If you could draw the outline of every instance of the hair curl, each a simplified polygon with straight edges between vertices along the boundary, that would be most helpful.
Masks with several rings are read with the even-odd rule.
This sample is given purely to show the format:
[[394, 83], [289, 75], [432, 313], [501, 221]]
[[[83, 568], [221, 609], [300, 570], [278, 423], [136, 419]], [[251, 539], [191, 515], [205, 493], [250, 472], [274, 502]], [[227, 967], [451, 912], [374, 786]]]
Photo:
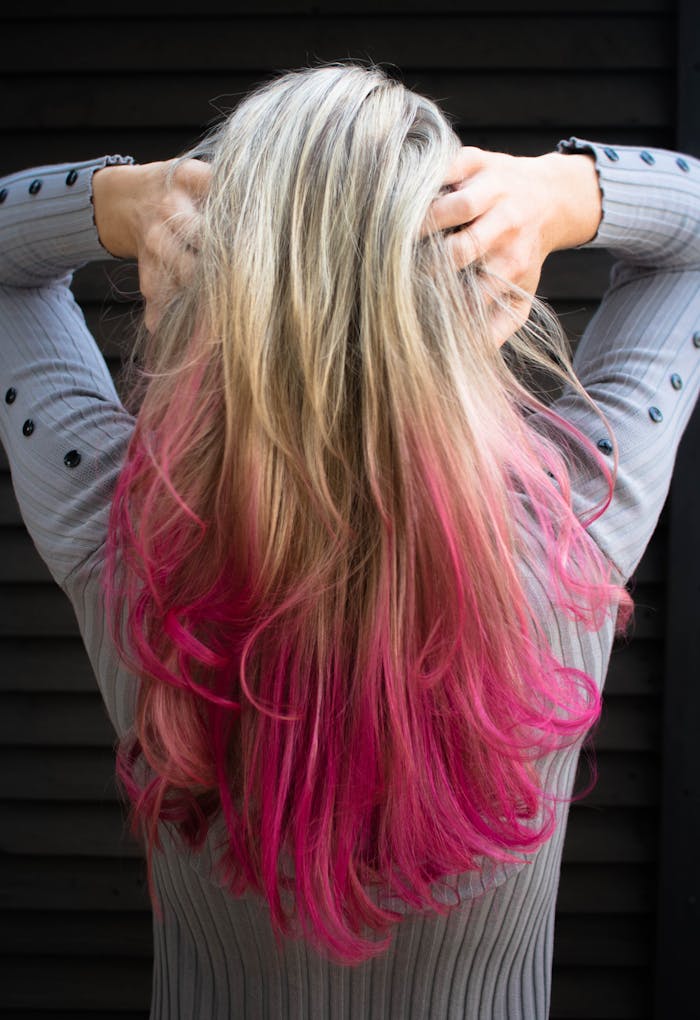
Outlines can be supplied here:
[[216, 819], [224, 818], [229, 839], [220, 863], [233, 896], [251, 888], [267, 898], [276, 935], [298, 931], [335, 959], [354, 963], [384, 951], [400, 913], [376, 902], [371, 890], [381, 888], [413, 909], [449, 910], [434, 889], [445, 877], [482, 868], [484, 861], [518, 862], [550, 837], [555, 825], [553, 795], [544, 788], [537, 763], [544, 755], [582, 739], [599, 717], [600, 695], [594, 679], [556, 660], [528, 588], [528, 573], [540, 579], [564, 614], [593, 629], [620, 607], [619, 625], [629, 617], [630, 600], [584, 527], [604, 510], [603, 502], [582, 522], [572, 510], [570, 475], [575, 458], [589, 456], [613, 482], [595, 447], [524, 385], [509, 362], [515, 357], [579, 389], [560, 324], [537, 298], [530, 319], [502, 351], [493, 343], [475, 264], [456, 274], [441, 233], [421, 237], [421, 223], [461, 142], [438, 107], [372, 67], [340, 64], [288, 73], [253, 92], [196, 147], [212, 162], [211, 188], [203, 206], [204, 235], [195, 278], [170, 304], [152, 336], [141, 333], [138, 417], [111, 507], [105, 585], [115, 641], [140, 682], [134, 731], [118, 747], [118, 776], [132, 803], [132, 824], [147, 840], [149, 875], [160, 822], [168, 822], [195, 851]]

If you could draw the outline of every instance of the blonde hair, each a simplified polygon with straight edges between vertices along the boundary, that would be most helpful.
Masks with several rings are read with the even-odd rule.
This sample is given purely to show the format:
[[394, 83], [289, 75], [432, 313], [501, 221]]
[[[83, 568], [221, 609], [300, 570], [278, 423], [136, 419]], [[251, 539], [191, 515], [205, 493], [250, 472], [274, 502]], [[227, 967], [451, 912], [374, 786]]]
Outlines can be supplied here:
[[[553, 314], [536, 299], [531, 321], [512, 338], [505, 359], [492, 338], [475, 265], [455, 273], [442, 234], [422, 235], [420, 227], [461, 142], [438, 107], [372, 67], [336, 64], [286, 74], [253, 92], [196, 148], [212, 163], [198, 271], [144, 344], [138, 420], [112, 506], [106, 580], [114, 620], [126, 609], [125, 655], [141, 679], [135, 733], [120, 747], [119, 773], [152, 853], [159, 821], [172, 821], [188, 846], [199, 848], [215, 816], [225, 818], [229, 840], [220, 864], [233, 895], [252, 887], [267, 898], [277, 932], [301, 932], [336, 959], [354, 962], [382, 951], [389, 940], [377, 941], [401, 915], [374, 903], [367, 890], [378, 885], [414, 909], [447, 910], [432, 884], [491, 860], [516, 861], [550, 837], [555, 824], [551, 793], [542, 788], [535, 760], [582, 737], [599, 716], [599, 693], [593, 679], [555, 660], [523, 579], [523, 564], [542, 580], [567, 615], [593, 628], [629, 601], [571, 507], [570, 457], [590, 457], [606, 471], [594, 446], [544, 406], [511, 370], [512, 357], [576, 386], [563, 333]], [[139, 782], [137, 759], [150, 767], [150, 781]], [[295, 895], [292, 915], [282, 907], [285, 889]]]

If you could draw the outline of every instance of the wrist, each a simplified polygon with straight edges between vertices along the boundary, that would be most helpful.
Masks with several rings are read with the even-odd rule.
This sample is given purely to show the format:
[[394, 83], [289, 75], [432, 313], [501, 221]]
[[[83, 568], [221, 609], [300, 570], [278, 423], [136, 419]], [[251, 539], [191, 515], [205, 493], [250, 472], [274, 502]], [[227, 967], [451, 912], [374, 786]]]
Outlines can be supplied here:
[[603, 215], [602, 196], [594, 155], [551, 152], [538, 157], [543, 167], [550, 199], [547, 221], [548, 249], [553, 251], [578, 247], [589, 242], [596, 236]]
[[105, 249], [112, 255], [119, 258], [137, 258], [138, 217], [138, 196], [142, 168], [138, 165], [124, 164], [99, 168], [92, 175], [92, 197], [94, 220], [100, 242]]

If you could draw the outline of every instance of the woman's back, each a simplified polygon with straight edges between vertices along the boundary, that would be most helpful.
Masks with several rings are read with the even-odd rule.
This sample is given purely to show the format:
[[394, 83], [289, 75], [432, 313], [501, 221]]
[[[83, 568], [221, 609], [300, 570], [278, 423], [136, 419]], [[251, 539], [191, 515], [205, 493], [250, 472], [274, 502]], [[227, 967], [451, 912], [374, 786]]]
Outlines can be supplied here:
[[[224, 825], [212, 828], [202, 854], [184, 854], [161, 825], [165, 854], [154, 854], [154, 881], [163, 916], [154, 918], [155, 951], [152, 1017], [196, 1016], [297, 1017], [545, 1017], [548, 1012], [554, 909], [568, 802], [572, 789], [581, 738], [567, 748], [547, 752], [538, 767], [540, 781], [557, 800], [554, 835], [520, 862], [470, 871], [457, 887], [464, 902], [445, 917], [410, 917], [396, 926], [388, 952], [352, 967], [330, 962], [305, 941], [289, 941], [277, 949], [265, 899], [253, 893], [232, 899], [213, 872], [216, 836], [227, 837]], [[137, 716], [137, 683], [120, 660], [110, 634], [102, 594], [105, 535], [111, 495], [134, 424], [119, 402], [102, 359], [77, 314], [60, 272], [84, 259], [103, 256], [90, 225], [89, 186], [82, 181], [67, 201], [64, 190], [68, 166], [43, 172], [44, 219], [22, 199], [8, 204], [8, 230], [36, 215], [38, 232], [14, 235], [2, 277], [5, 376], [18, 395], [6, 404], [1, 427], [23, 516], [40, 551], [73, 604], [107, 709], [119, 736], [128, 735]], [[692, 341], [696, 315], [699, 253], [697, 163], [657, 149], [653, 167], [628, 146], [612, 150], [593, 147], [604, 193], [604, 218], [593, 246], [607, 246], [621, 259], [602, 305], [581, 342], [575, 363], [580, 379], [605, 412], [620, 446], [620, 470], [611, 505], [588, 532], [614, 565], [621, 583], [630, 577], [653, 530], [668, 489], [675, 450], [697, 396], [699, 350]], [[521, 581], [556, 660], [587, 675], [602, 689], [614, 630], [610, 616], [597, 632], [563, 611], [540, 573], [524, 566]], [[573, 388], [561, 396], [555, 408], [605, 453], [610, 445], [591, 406]], [[581, 464], [572, 478], [574, 504], [584, 511], [605, 498], [604, 480]], [[65, 460], [64, 473], [47, 483], [47, 467], [68, 448], [81, 453], [83, 463]], [[37, 426], [36, 442], [17, 427], [31, 413]], [[6, 181], [11, 198], [27, 190], [20, 175]], [[540, 536], [530, 530], [521, 537], [534, 554]], [[547, 434], [552, 422], [545, 416], [531, 423]], [[34, 246], [42, 244], [42, 269]]]

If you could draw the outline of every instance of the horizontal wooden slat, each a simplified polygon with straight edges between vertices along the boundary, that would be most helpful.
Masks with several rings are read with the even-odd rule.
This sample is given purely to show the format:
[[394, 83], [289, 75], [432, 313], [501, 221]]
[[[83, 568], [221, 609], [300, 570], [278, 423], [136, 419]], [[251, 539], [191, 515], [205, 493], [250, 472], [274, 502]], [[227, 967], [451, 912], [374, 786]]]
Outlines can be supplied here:
[[141, 298], [139, 294], [128, 304], [113, 304], [102, 300], [94, 302], [83, 302], [82, 308], [88, 327], [95, 338], [113, 376], [116, 372], [122, 360], [128, 357], [133, 345], [137, 325], [140, 318]]
[[[73, 625], [72, 608], [56, 585], [49, 585], [50, 599], [44, 591], [43, 610], [51, 624], [51, 629], [37, 616], [42, 604], [42, 598], [32, 599], [33, 586], [16, 589], [14, 596], [28, 606], [19, 637], [6, 634], [0, 637], [0, 656], [4, 667], [0, 672], [0, 691], [21, 693], [25, 696], [33, 692], [76, 692], [93, 693], [96, 689], [96, 682], [77, 629], [77, 624]], [[634, 697], [659, 696], [663, 680], [663, 649], [659, 640], [639, 641], [613, 648], [605, 690], [605, 697], [630, 695]], [[43, 632], [56, 629], [54, 615], [57, 611], [65, 618], [67, 634], [50, 637]]]
[[153, 954], [151, 912], [91, 913], [47, 910], [30, 914], [19, 911], [4, 912], [0, 926], [0, 953], [7, 959], [32, 953], [60, 958], [81, 957], [91, 960], [103, 956], [109, 958], [123, 956], [134, 958], [151, 959]]
[[[652, 752], [623, 751], [599, 751], [596, 756], [598, 772], [598, 780], [593, 790], [585, 799], [585, 804], [596, 807], [633, 806], [654, 806], [659, 803], [660, 771], [658, 756]], [[588, 768], [582, 764], [575, 790], [584, 789], [590, 780]]]
[[71, 289], [78, 302], [82, 305], [91, 306], [93, 316], [96, 308], [98, 316], [103, 310], [110, 314], [107, 310], [123, 302], [125, 314], [133, 314], [141, 297], [139, 289], [137, 262], [130, 260], [121, 261], [94, 261], [78, 269], [74, 274]]
[[[42, 857], [27, 855], [7, 855], [0, 870], [0, 909], [36, 911], [48, 909], [83, 911], [97, 910], [134, 911], [147, 909], [149, 905], [145, 862], [141, 857], [101, 858]], [[656, 906], [656, 867], [648, 863], [592, 863], [568, 862], [563, 865], [556, 908], [560, 914], [653, 914]]]
[[622, 1020], [635, 1020], [650, 1016], [649, 1007], [652, 991], [652, 974], [650, 969], [628, 968], [617, 968], [560, 967], [554, 973], [551, 1008], [549, 1020]]
[[25, 695], [34, 692], [82, 692], [94, 695], [97, 686], [94, 674], [80, 637], [66, 638], [35, 638], [30, 640], [21, 638], [0, 638], [0, 692], [21, 692]]
[[42, 857], [27, 855], [5, 855], [0, 873], [0, 909], [33, 911], [52, 910], [68, 910], [77, 911], [106, 910], [113, 912], [148, 910], [150, 906], [147, 884], [145, 859], [138, 857], [102, 858]]
[[656, 837], [657, 817], [655, 811], [642, 808], [625, 807], [595, 808], [585, 805], [573, 804], [570, 811], [563, 857], [564, 862], [617, 862], [644, 863], [655, 861], [657, 856]]
[[0, 1007], [0, 1020], [150, 1020], [150, 1010], [147, 1008], [143, 1010], [137, 1010], [119, 1011], [102, 1009], [98, 1011], [88, 1010], [81, 1010], [78, 1017], [65, 1011], [41, 1010], [5, 1010]]
[[[6, 1008], [39, 1008], [80, 1010], [107, 1007], [111, 1009], [139, 1009], [150, 1002], [152, 961], [123, 958], [89, 961], [78, 959], [66, 960], [32, 954], [24, 958], [15, 958], [0, 962], [0, 975]], [[647, 1015], [644, 1011], [651, 993], [651, 974], [635, 968], [557, 968], [553, 989], [551, 1020], [587, 1017], [591, 1020], [628, 1020]]]
[[126, 821], [126, 810], [115, 804], [83, 804], [79, 803], [57, 804], [46, 802], [26, 804], [3, 801], [0, 805], [0, 851], [7, 854], [30, 854], [52, 856], [108, 857], [123, 856], [134, 858], [144, 857], [141, 847], [129, 833]]
[[606, 698], [625, 695], [658, 697], [661, 693], [663, 685], [663, 643], [659, 641], [632, 642], [628, 645], [614, 645], [604, 689]]
[[[0, 964], [0, 978], [5, 1006], [11, 1007], [83, 1010], [104, 1007], [112, 1009], [139, 1009], [150, 1001], [152, 961], [120, 957], [112, 960], [59, 959], [32, 954], [24, 958], [5, 959]], [[645, 1015], [651, 989], [651, 973], [637, 968], [560, 968], [556, 970], [553, 988], [551, 1019], [556, 1020], [585, 1017], [591, 1020], [630, 1020]]]
[[[145, 861], [139, 857], [105, 858], [38, 857], [34, 855], [9, 855], [4, 858], [0, 876], [0, 909], [38, 911], [51, 909], [81, 911], [101, 910], [120, 911], [136, 911], [149, 909]], [[653, 914], [656, 906], [656, 870], [654, 864], [568, 863], [562, 869], [557, 905], [558, 914]]]
[[110, 749], [62, 747], [58, 748], [0, 748], [0, 799], [15, 800], [45, 800], [114, 803], [118, 800], [115, 779], [115, 753]]
[[562, 866], [557, 901], [557, 914], [596, 914], [653, 914], [656, 907], [656, 869], [654, 865], [646, 864], [580, 863], [568, 862]]
[[[0, 951], [5, 957], [12, 958], [33, 952], [60, 958], [75, 956], [87, 958], [123, 956], [150, 959], [153, 953], [150, 911], [113, 913], [105, 912], [44, 911], [27, 914], [20, 911], [5, 911], [0, 926]], [[554, 965], [611, 967], [646, 966], [651, 962], [651, 922], [645, 918], [620, 916], [585, 916], [578, 918], [564, 916], [557, 920]]]
[[665, 615], [664, 586], [657, 584], [638, 583], [633, 592], [635, 605], [633, 621], [628, 632], [628, 641], [637, 640], [642, 641], [662, 639], [665, 631]]
[[662, 585], [666, 584], [667, 566], [667, 533], [664, 527], [658, 526], [634, 575], [632, 591], [635, 585], [646, 585], [657, 584]]
[[[579, 251], [562, 251], [552, 254], [544, 265], [542, 277], [537, 292], [551, 301], [560, 299], [582, 301], [599, 299], [607, 288], [614, 259], [607, 251], [595, 249]], [[80, 303], [99, 307], [102, 301], [112, 302], [116, 294], [135, 301], [138, 297], [138, 274], [134, 262], [92, 262], [76, 272], [72, 286], [73, 293]]]
[[[57, 692], [10, 692], [0, 695], [0, 746], [34, 746], [113, 747], [115, 737], [95, 684], [95, 693]], [[627, 751], [648, 752], [657, 748], [659, 739], [659, 710], [653, 698], [632, 696], [612, 697], [605, 698], [601, 722], [595, 733], [595, 746], [600, 751]]]
[[9, 526], [16, 526], [21, 524], [21, 517], [19, 509], [12, 485], [11, 477], [8, 471], [2, 471], [0, 474], [0, 526], [4, 527]]
[[9, 636], [40, 636], [55, 637], [76, 636], [79, 632], [72, 607], [68, 599], [55, 583], [50, 584], [0, 585], [0, 637]]
[[[120, 806], [100, 803], [85, 804], [78, 802], [59, 804], [44, 802], [23, 803], [4, 800], [0, 805], [0, 850], [14, 854], [30, 853], [51, 856], [79, 856], [112, 857], [124, 854], [131, 857], [141, 857], [140, 846], [128, 835]], [[621, 862], [644, 863], [656, 860], [656, 812], [649, 809], [632, 807], [596, 808], [574, 805], [570, 810], [564, 854], [564, 861], [583, 862]]]
[[456, 16], [402, 16], [399, 31], [395, 16], [327, 18], [315, 15], [301, 19], [291, 13], [271, 21], [264, 17], [213, 19], [203, 24], [200, 17], [163, 20], [84, 21], [79, 25], [55, 23], [50, 31], [37, 31], [33, 23], [9, 23], [3, 32], [5, 47], [4, 72], [36, 73], [59, 72], [198, 72], [259, 70], [296, 66], [348, 57], [364, 62], [375, 60], [395, 63], [399, 68], [464, 69], [584, 69], [656, 69], [669, 67], [673, 58], [671, 24], [663, 15], [630, 17], [542, 16], [478, 16], [466, 11]]
[[[3, 1003], [6, 1008], [41, 1008], [80, 1011], [87, 1009], [136, 1010], [147, 1008], [150, 1002], [152, 978], [152, 961], [148, 959], [130, 958], [126, 955], [112, 959], [62, 959], [29, 953], [26, 957], [0, 960], [0, 986], [3, 990]], [[74, 1020], [80, 1020], [80, 1014], [74, 1011], [71, 1015]]]
[[[335, 15], [360, 13], [371, 16], [381, 13], [401, 14], [409, 12], [426, 13], [426, 0], [317, 0], [259, 0], [255, 5], [255, 14], [324, 14]], [[640, 13], [672, 10], [672, 0], [572, 0], [563, 11], [561, 0], [532, 0], [527, 9], [534, 15], [538, 12], [575, 13], [610, 12]], [[57, 21], [99, 18], [112, 21], [118, 19], [114, 16], [146, 18], [152, 17], [152, 7], [137, 0], [122, 0], [117, 11], [112, 7], [101, 8], [85, 0], [74, 0], [70, 5], [52, 6], [51, 15]], [[224, 14], [230, 17], [250, 17], [251, 5], [243, 0], [204, 0], [198, 4], [197, 13], [202, 18]], [[470, 13], [522, 13], [523, 5], [521, 0], [475, 0], [468, 5]], [[20, 9], [9, 7], [3, 8], [0, 21], [46, 20], [46, 10], [40, 4]], [[438, 0], [430, 9], [429, 14], [464, 12], [465, 0]]]
[[654, 698], [627, 696], [623, 697], [607, 696], [604, 700], [603, 711], [600, 724], [595, 734], [595, 747], [602, 751], [629, 751], [648, 752], [658, 748], [660, 737], [659, 705]]
[[[117, 131], [99, 125], [89, 126], [79, 125], [72, 129], [53, 130], [48, 126], [38, 132], [30, 124], [25, 131], [20, 124], [15, 130], [4, 131], [4, 143], [0, 157], [0, 176], [32, 166], [88, 160], [115, 151], [131, 155], [140, 163], [172, 157], [194, 146], [202, 133], [196, 125], [178, 125], [168, 128], [125, 126]], [[527, 127], [508, 125], [493, 128], [470, 124], [457, 127], [464, 143], [496, 151], [503, 151], [518, 155], [535, 155], [554, 150], [559, 139], [577, 133], [575, 110], [560, 129], [537, 126]], [[585, 137], [595, 141], [644, 146], [674, 148], [673, 136], [666, 125], [651, 127], [644, 125], [600, 125], [591, 123], [587, 127]]]
[[[0, 475], [0, 510], [6, 521], [0, 521], [4, 526], [0, 527], [0, 584], [19, 583], [48, 583], [52, 581], [51, 574], [41, 558], [29, 535], [22, 525], [18, 507], [12, 493], [9, 475]], [[638, 577], [647, 581], [659, 579], [657, 570], [650, 570], [638, 573]], [[641, 605], [639, 612], [644, 613], [648, 611], [648, 606]], [[655, 565], [658, 569], [661, 565], [660, 556]], [[8, 520], [12, 512], [14, 520]]]
[[541, 279], [537, 289], [538, 295], [543, 296], [549, 301], [564, 299], [571, 301], [576, 300], [585, 302], [602, 297], [608, 287], [614, 259], [607, 251], [600, 249], [583, 251], [558, 251], [549, 256], [543, 267]]
[[53, 582], [50, 572], [41, 558], [29, 535], [23, 527], [5, 527], [0, 530], [0, 584], [21, 583], [40, 583], [49, 584]]
[[[673, 111], [673, 79], [669, 72], [655, 71], [601, 72], [594, 76], [582, 71], [561, 72], [487, 71], [463, 74], [447, 71], [405, 72], [405, 86], [440, 101], [441, 107], [460, 123], [474, 127], [534, 123], [541, 128], [588, 124], [657, 127], [668, 125]], [[89, 126], [105, 128], [198, 125], [210, 123], [232, 110], [243, 96], [269, 76], [233, 73], [192, 75], [163, 73], [154, 78], [137, 73], [125, 75], [32, 75], [19, 84], [16, 78], [2, 75], [0, 89], [13, 94], [13, 102], [0, 110], [0, 129], [68, 129]]]
[[[43, 800], [115, 803], [118, 797], [115, 781], [115, 755], [111, 748], [55, 747], [26, 748], [22, 747], [0, 747], [0, 799], [24, 801]], [[650, 806], [658, 803], [659, 769], [657, 759], [653, 754], [637, 752], [600, 752], [597, 756], [599, 777], [596, 785], [585, 801], [590, 806]], [[587, 768], [583, 767], [575, 789], [581, 789], [589, 778]]]
[[44, 692], [27, 694], [18, 692], [3, 694], [0, 698], [0, 746], [67, 746], [105, 748], [114, 746], [116, 738], [104, 706], [98, 693], [54, 693]]
[[554, 966], [593, 967], [649, 967], [653, 960], [653, 919], [636, 916], [605, 916], [585, 915], [580, 917], [560, 916], [556, 919], [554, 947]]

